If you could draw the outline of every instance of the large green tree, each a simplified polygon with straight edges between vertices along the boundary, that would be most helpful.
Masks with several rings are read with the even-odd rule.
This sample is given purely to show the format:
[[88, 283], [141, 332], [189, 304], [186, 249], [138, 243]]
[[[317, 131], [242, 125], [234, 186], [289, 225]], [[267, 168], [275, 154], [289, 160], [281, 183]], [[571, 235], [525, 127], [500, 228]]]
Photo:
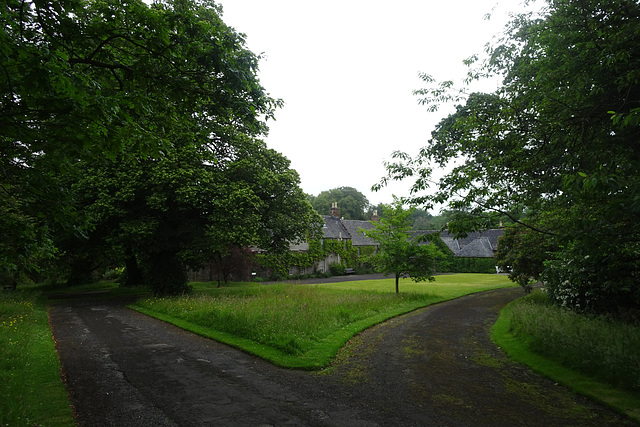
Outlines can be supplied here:
[[312, 201], [312, 205], [318, 213], [325, 215], [329, 215], [331, 206], [335, 203], [337, 203], [341, 217], [352, 220], [369, 220], [366, 216], [370, 206], [369, 202], [365, 195], [354, 188], [350, 187], [340, 187], [324, 191], [319, 194]]
[[[306, 204], [298, 205], [296, 176], [284, 159], [254, 139], [267, 133], [266, 121], [281, 102], [268, 96], [257, 77], [259, 57], [246, 49], [244, 37], [223, 23], [218, 5], [206, 0], [162, 0], [148, 4], [140, 0], [123, 2], [91, 0], [33, 1], [8, 0], [0, 12], [0, 130], [0, 201], [2, 242], [0, 256], [2, 269], [11, 273], [37, 265], [39, 258], [56, 253], [53, 240], [91, 235], [107, 242], [131, 242], [126, 252], [133, 255], [152, 244], [160, 264], [175, 265], [191, 244], [182, 243], [185, 236], [195, 236], [203, 223], [214, 240], [242, 244], [250, 240], [282, 247], [283, 236], [296, 237], [284, 224], [286, 215], [274, 209], [272, 216], [263, 214], [278, 200], [293, 213], [306, 212]], [[96, 185], [113, 190], [98, 194], [94, 203], [73, 199], [91, 194], [89, 176], [97, 177]], [[246, 236], [230, 238], [230, 233], [245, 233], [236, 225], [248, 215]], [[218, 226], [213, 228], [211, 203], [216, 204]], [[84, 190], [69, 186], [75, 181], [86, 184]], [[213, 194], [203, 185], [210, 183], [219, 192]], [[253, 155], [260, 166], [251, 168]], [[110, 220], [114, 228], [104, 230]]]
[[[112, 160], [108, 159], [86, 166], [83, 178], [72, 184], [78, 207], [89, 214], [94, 225], [87, 239], [73, 239], [64, 245], [72, 268], [84, 268], [84, 277], [97, 261], [125, 262], [128, 284], [138, 284], [144, 279], [157, 293], [174, 293], [186, 290], [185, 268], [195, 268], [212, 259], [224, 261], [233, 252], [253, 245], [265, 251], [280, 252], [287, 250], [289, 242], [315, 237], [313, 224], [319, 223], [319, 218], [307, 201], [300, 187], [298, 173], [289, 168], [289, 161], [259, 140], [246, 137], [235, 144], [233, 155], [222, 158], [194, 144], [176, 144], [159, 159], [142, 159], [125, 156]], [[97, 254], [110, 254], [101, 259]]]
[[444, 254], [433, 244], [422, 241], [412, 235], [412, 215], [415, 209], [404, 209], [401, 201], [396, 199], [392, 205], [384, 205], [384, 214], [378, 222], [372, 222], [374, 228], [367, 230], [361, 229], [362, 234], [378, 243], [377, 251], [366, 258], [365, 262], [370, 262], [376, 270], [388, 275], [393, 275], [395, 279], [395, 291], [399, 294], [399, 279], [404, 276], [410, 277], [414, 282], [427, 281], [433, 281], [437, 261], [444, 258]]
[[[511, 216], [524, 227], [552, 238], [552, 244], [557, 250], [547, 255], [543, 274], [553, 299], [560, 304], [582, 310], [615, 311], [624, 306], [640, 306], [640, 185], [640, 5], [635, 0], [583, 1], [549, 0], [541, 13], [518, 16], [508, 27], [504, 39], [488, 49], [489, 59], [468, 73], [471, 79], [488, 73], [502, 77], [502, 86], [492, 94], [474, 93], [461, 100], [459, 92], [448, 92], [450, 81], [438, 85], [427, 75], [422, 76], [429, 85], [417, 92], [433, 111], [446, 100], [466, 101], [437, 125], [428, 144], [414, 158], [405, 153], [393, 153], [394, 160], [388, 163], [388, 176], [381, 181], [413, 177], [412, 200], [426, 203], [447, 203], [450, 209], [461, 213], [450, 222], [450, 227], [461, 233], [482, 227], [486, 220], [486, 212]], [[428, 194], [433, 166], [451, 166], [451, 171], [436, 183], [436, 192]], [[536, 213], [520, 219], [511, 214], [524, 211]], [[539, 220], [554, 217], [554, 221]]]
[[551, 254], [558, 250], [554, 242], [553, 236], [545, 233], [538, 232], [521, 224], [514, 224], [504, 228], [504, 235], [500, 238], [496, 258], [496, 263], [498, 267], [509, 274], [509, 278], [523, 287], [525, 293], [529, 293], [533, 288], [533, 283], [540, 280], [545, 270], [545, 262]]

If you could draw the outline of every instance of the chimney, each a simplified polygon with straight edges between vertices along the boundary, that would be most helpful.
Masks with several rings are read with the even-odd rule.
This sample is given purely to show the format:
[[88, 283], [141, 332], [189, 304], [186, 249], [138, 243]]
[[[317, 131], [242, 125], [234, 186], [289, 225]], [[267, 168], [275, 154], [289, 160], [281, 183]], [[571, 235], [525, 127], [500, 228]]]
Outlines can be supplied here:
[[330, 215], [336, 218], [339, 218], [339, 209], [337, 205], [337, 202], [333, 202], [330, 211]]
[[380, 221], [379, 220], [379, 217], [377, 213], [377, 210], [375, 210], [374, 209], [373, 214], [371, 218], [371, 221], [376, 222]]

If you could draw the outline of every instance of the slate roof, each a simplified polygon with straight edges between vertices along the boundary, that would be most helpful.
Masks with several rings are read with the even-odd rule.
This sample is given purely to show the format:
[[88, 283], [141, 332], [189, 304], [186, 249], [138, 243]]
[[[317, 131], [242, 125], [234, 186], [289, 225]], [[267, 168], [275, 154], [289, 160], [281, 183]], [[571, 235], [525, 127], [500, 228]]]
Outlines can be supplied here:
[[372, 229], [373, 225], [369, 221], [361, 220], [348, 220], [340, 219], [336, 217], [328, 215], [321, 215], [324, 221], [323, 230], [323, 237], [326, 239], [334, 239], [351, 240], [353, 246], [375, 246], [376, 242], [366, 237], [360, 232], [360, 228], [367, 229]]
[[459, 257], [472, 257], [477, 258], [494, 257], [494, 252], [488, 238], [484, 237], [479, 237], [476, 239], [471, 241], [466, 245], [462, 246], [459, 252], [453, 254]]
[[503, 229], [491, 229], [480, 232], [469, 233], [466, 237], [455, 239], [454, 236], [446, 231], [441, 232], [440, 236], [442, 240], [456, 256], [463, 257], [476, 257], [480, 258], [487, 257], [494, 257], [498, 244], [498, 238], [504, 234]]
[[[505, 232], [501, 229], [491, 229], [480, 232], [469, 233], [465, 238], [460, 238], [456, 239], [453, 235], [446, 231], [440, 232], [440, 238], [455, 255], [459, 257], [466, 257], [483, 258], [495, 256], [498, 244], [498, 239]], [[372, 229], [374, 226], [371, 222], [362, 220], [345, 220], [329, 215], [321, 215], [324, 221], [323, 232], [324, 239], [334, 239], [351, 240], [353, 246], [377, 246], [376, 242], [371, 239], [367, 238], [360, 232], [360, 228], [367, 229]], [[437, 231], [427, 230], [412, 231], [412, 237], [417, 239], [420, 235], [437, 233]]]
[[347, 231], [351, 237], [353, 246], [375, 246], [378, 244], [373, 240], [366, 237], [362, 234], [360, 230], [361, 228], [367, 230], [373, 229], [374, 225], [370, 221], [356, 220], [342, 220], [342, 223]]
[[339, 218], [333, 216], [323, 215], [324, 222], [323, 229], [323, 237], [326, 239], [351, 239], [350, 234], [344, 226]]

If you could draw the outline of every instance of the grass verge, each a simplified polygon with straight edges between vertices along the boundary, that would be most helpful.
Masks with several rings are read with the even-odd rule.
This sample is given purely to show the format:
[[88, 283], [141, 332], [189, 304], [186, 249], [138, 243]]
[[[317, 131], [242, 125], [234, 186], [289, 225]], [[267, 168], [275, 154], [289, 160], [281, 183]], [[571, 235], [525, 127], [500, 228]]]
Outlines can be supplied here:
[[144, 313], [206, 337], [234, 346], [283, 367], [313, 370], [327, 366], [340, 348], [350, 339], [362, 330], [388, 319], [428, 305], [476, 292], [504, 287], [513, 286], [505, 276], [474, 274], [436, 276], [436, 282], [414, 283], [408, 279], [402, 280], [400, 295], [395, 295], [394, 279], [356, 281], [317, 285], [247, 285], [218, 288], [215, 284], [196, 284], [192, 295], [184, 297], [142, 299], [130, 307]]
[[24, 287], [15, 291], [1, 291], [0, 296], [0, 426], [32, 426], [36, 425], [57, 426], [75, 426], [67, 394], [61, 380], [59, 362], [49, 326], [44, 296], [36, 287]]
[[[492, 340], [513, 359], [528, 366], [533, 370], [569, 388], [575, 392], [592, 398], [626, 415], [640, 423], [640, 392], [627, 382], [627, 388], [622, 388], [622, 383], [615, 371], [626, 372], [625, 382], [632, 378], [637, 381], [640, 329], [602, 319], [590, 319], [544, 303], [540, 294], [534, 294], [528, 297], [517, 300], [504, 307], [492, 329]], [[608, 375], [604, 371], [601, 364], [607, 365]]]

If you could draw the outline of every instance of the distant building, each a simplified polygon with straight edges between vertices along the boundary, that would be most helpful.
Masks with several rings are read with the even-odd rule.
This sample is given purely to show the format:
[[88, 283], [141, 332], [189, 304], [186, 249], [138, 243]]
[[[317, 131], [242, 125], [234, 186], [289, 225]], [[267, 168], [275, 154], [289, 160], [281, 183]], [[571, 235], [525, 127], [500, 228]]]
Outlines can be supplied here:
[[[370, 253], [372, 248], [377, 246], [377, 242], [363, 235], [361, 229], [368, 230], [373, 229], [379, 218], [375, 210], [370, 221], [362, 220], [347, 220], [340, 218], [337, 203], [333, 203], [330, 210], [330, 215], [321, 215], [323, 222], [323, 231], [322, 244], [326, 240], [349, 242], [360, 257], [363, 247]], [[503, 229], [491, 229], [481, 232], [470, 233], [464, 238], [455, 238], [447, 231], [440, 232], [440, 238], [453, 253], [455, 257], [464, 258], [494, 258], [498, 245], [498, 238], [503, 235]], [[258, 266], [252, 266], [250, 253], [260, 252], [255, 250], [237, 251], [231, 256], [223, 261], [206, 263], [199, 271], [188, 271], [190, 281], [205, 281], [220, 280], [221, 276], [226, 276], [233, 280], [251, 280], [251, 270], [259, 270]], [[323, 259], [318, 261], [312, 265], [303, 267], [289, 266], [289, 275], [297, 275], [312, 274], [318, 272], [327, 272], [332, 264], [343, 262], [338, 253], [330, 253]], [[309, 242], [291, 243], [289, 249], [293, 252], [309, 252]], [[433, 234], [438, 232], [431, 230], [422, 230], [411, 233], [416, 237], [426, 234]]]
[[[351, 242], [352, 247], [358, 250], [358, 256], [361, 248], [377, 246], [377, 242], [364, 236], [360, 230], [368, 230], [374, 228], [374, 223], [380, 220], [375, 210], [370, 221], [362, 220], [346, 220], [340, 218], [337, 203], [333, 203], [330, 210], [330, 215], [322, 215], [323, 221], [323, 239], [328, 239]], [[491, 229], [480, 232], [469, 233], [465, 238], [455, 238], [447, 231], [440, 232], [440, 238], [453, 253], [455, 257], [466, 258], [494, 258], [498, 243], [498, 238], [504, 234], [503, 229]], [[331, 264], [342, 262], [338, 254], [329, 254], [326, 258], [313, 266], [309, 266], [303, 269], [294, 268], [290, 269], [290, 274], [311, 274], [317, 271], [326, 272]], [[302, 252], [309, 250], [308, 241], [291, 246], [291, 250]], [[431, 230], [413, 231], [416, 237], [422, 234], [432, 234], [438, 232]]]

